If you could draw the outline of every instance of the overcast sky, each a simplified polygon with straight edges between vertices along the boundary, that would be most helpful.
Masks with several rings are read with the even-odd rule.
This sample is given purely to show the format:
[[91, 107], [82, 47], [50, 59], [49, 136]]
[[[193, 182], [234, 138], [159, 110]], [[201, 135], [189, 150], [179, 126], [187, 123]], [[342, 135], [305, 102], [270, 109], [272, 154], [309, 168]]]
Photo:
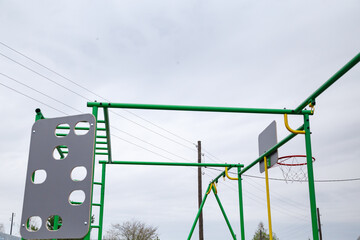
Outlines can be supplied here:
[[[0, 221], [9, 232], [11, 212], [15, 212], [15, 230], [19, 229], [22, 208], [31, 129], [37, 107], [48, 118], [92, 112], [85, 103], [93, 100], [114, 102], [294, 109], [316, 89], [359, 52], [360, 26], [360, 1], [218, 1], [214, 0], [152, 1], [37, 1], [0, 1], [0, 98], [2, 111], [0, 153]], [[203, 161], [251, 164], [258, 156], [258, 136], [273, 120], [277, 120], [278, 140], [288, 135], [280, 115], [262, 115], [135, 110], [127, 111], [116, 109], [110, 113], [113, 154], [113, 160], [197, 162], [196, 142], [201, 139], [204, 150]], [[162, 240], [186, 240], [197, 211], [197, 172], [195, 168], [151, 167], [111, 165], [107, 167], [104, 223], [104, 235], [111, 224], [136, 219], [157, 227]], [[316, 180], [360, 179], [360, 107], [360, 65], [357, 65], [317, 99], [315, 114], [311, 116], [312, 146], [314, 158], [314, 176]], [[315, 182], [317, 205], [320, 209], [323, 238], [330, 240], [344, 239], [352, 240], [360, 236], [360, 180], [340, 182]], [[281, 240], [312, 239], [308, 187], [307, 183], [274, 181], [270, 181], [273, 230]], [[265, 181], [251, 176], [264, 177], [255, 165], [244, 178], [244, 211], [246, 239], [251, 239], [260, 220], [268, 227], [266, 211]], [[232, 239], [214, 197], [210, 194], [204, 208], [204, 225], [205, 239]], [[219, 196], [236, 234], [240, 237], [237, 183], [220, 179], [218, 187]], [[280, 156], [305, 153], [304, 136], [299, 136], [278, 151]], [[211, 169], [203, 169], [203, 191], [211, 180], [221, 172]], [[290, 125], [296, 129], [303, 121], [301, 116], [290, 117]], [[283, 178], [281, 168], [275, 167], [269, 171], [270, 177]], [[192, 239], [198, 239], [197, 228]]]

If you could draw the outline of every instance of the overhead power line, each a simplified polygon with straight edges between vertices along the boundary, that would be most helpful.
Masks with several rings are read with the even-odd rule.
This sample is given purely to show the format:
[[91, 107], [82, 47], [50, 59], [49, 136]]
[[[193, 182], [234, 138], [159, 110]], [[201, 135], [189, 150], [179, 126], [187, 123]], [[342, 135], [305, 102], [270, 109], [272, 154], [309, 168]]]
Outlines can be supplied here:
[[[40, 66], [44, 68], [62, 78], [81, 88], [98, 97], [108, 102], [112, 102], [111, 101], [96, 93], [88, 88], [85, 87], [81, 85], [67, 77], [50, 68], [30, 57], [19, 51], [0, 41], [0, 44], [13, 51], [27, 59]], [[178, 138], [191, 144], [195, 145], [195, 143], [191, 142], [191, 141], [160, 126], [136, 114], [132, 112], [125, 109], [122, 109], [132, 115], [137, 117], [142, 120]], [[10, 60], [11, 60], [19, 64], [24, 67], [26, 66], [24, 66], [14, 60], [10, 58], [9, 58], [3, 54], [0, 55], [2, 55]], [[85, 97], [80, 95], [82, 97], [89, 101], [91, 101]], [[27, 69], [31, 71], [28, 67]]]
[[[313, 181], [317, 182], [322, 182], [326, 183], [333, 182], [343, 182], [356, 181], [360, 181], [360, 178], [351, 178], [347, 179], [338, 179], [316, 180]], [[256, 176], [252, 175], [242, 174], [242, 176], [250, 177], [252, 178], [265, 179], [265, 177]], [[280, 178], [270, 178], [269, 176], [269, 180], [282, 181], [287, 181], [286, 179]], [[218, 171], [224, 171], [222, 170], [210, 167], [208, 167], [206, 168]], [[307, 182], [307, 180], [293, 180], [293, 182]], [[238, 174], [230, 171], [228, 173], [236, 175]]]
[[2, 83], [0, 83], [0, 85], [1, 85], [15, 92], [28, 98], [33, 100], [50, 108], [63, 114], [67, 115], [69, 115], [64, 112], [49, 105], [34, 98], [17, 90], [6, 85]]
[[82, 113], [80, 110], [76, 109], [73, 107], [50, 96], [30, 86], [19, 81], [14, 78], [7, 75], [3, 73], [0, 73], [0, 75], [1, 75], [11, 80], [16, 82], [17, 83], [30, 89], [46, 97], [51, 99], [56, 102], [61, 104], [72, 109], [77, 112]]

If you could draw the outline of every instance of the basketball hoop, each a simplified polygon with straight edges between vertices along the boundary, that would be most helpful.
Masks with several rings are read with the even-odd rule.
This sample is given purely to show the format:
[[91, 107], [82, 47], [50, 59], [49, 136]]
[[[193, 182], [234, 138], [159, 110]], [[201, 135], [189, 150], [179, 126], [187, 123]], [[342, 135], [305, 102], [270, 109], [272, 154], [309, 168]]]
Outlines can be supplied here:
[[[293, 182], [296, 181], [302, 182], [303, 181], [307, 181], [307, 171], [305, 166], [307, 165], [306, 157], [308, 156], [304, 155], [288, 155], [290, 156], [285, 156], [278, 158], [277, 163], [279, 166], [283, 174], [286, 184], [289, 181]], [[312, 157], [313, 162], [315, 161], [315, 157]]]

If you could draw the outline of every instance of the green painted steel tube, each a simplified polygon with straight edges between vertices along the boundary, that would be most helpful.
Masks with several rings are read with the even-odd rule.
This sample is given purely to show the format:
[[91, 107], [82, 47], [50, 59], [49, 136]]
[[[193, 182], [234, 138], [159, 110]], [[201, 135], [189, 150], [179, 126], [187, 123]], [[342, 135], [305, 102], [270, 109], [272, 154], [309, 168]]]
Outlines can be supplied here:
[[172, 162], [154, 162], [134, 161], [112, 161], [111, 163], [103, 160], [98, 162], [101, 164], [112, 164], [131, 165], [145, 165], [164, 166], [183, 166], [202, 167], [242, 167], [245, 165], [239, 164], [233, 164], [209, 163], [192, 163]]
[[240, 172], [241, 172], [241, 168], [239, 166], [237, 169], [238, 181], [238, 185], [239, 203], [239, 208], [240, 220], [240, 224], [241, 240], [245, 240], [245, 234], [244, 217], [243, 201], [242, 184], [242, 180]]
[[314, 100], [335, 82], [353, 67], [360, 61], [360, 53], [359, 53], [345, 65], [329, 79], [312, 94], [303, 102], [295, 109], [295, 112], [301, 112], [301, 110], [305, 108], [310, 102], [312, 100]]
[[106, 164], [102, 164], [102, 181], [101, 190], [100, 203], [99, 220], [99, 221], [98, 240], [101, 240], [102, 238], [103, 222], [104, 206], [105, 190], [106, 168]]
[[34, 111], [36, 112], [35, 121], [37, 121], [41, 119], [45, 119], [45, 118], [42, 113], [40, 109], [38, 108]]
[[[96, 148], [96, 144], [95, 142], [94, 150], [94, 154], [93, 159], [94, 163], [93, 163], [94, 165], [92, 173], [92, 180], [91, 189], [90, 206], [90, 216], [92, 216], [92, 212], [93, 196], [93, 189], [95, 173], [95, 169], [96, 151], [95, 146]], [[92, 113], [97, 121], [98, 117], [98, 109], [97, 107], [93, 107], [92, 109]], [[89, 231], [87, 235], [84, 238], [84, 240], [90, 240], [92, 226], [91, 225], [91, 220], [89, 226]], [[97, 137], [97, 132], [95, 128], [95, 140]], [[97, 125], [98, 124], [94, 125], [97, 126]]]
[[108, 161], [111, 162], [112, 162], [111, 144], [110, 135], [110, 124], [109, 119], [108, 108], [103, 108], [104, 114], [105, 125], [106, 131], [107, 142], [108, 154]]
[[274, 109], [252, 108], [248, 108], [226, 107], [200, 106], [195, 106], [173, 105], [166, 105], [146, 104], [124, 103], [116, 103], [94, 102], [88, 102], [87, 105], [89, 107], [98, 106], [96, 107], [113, 108], [117, 108], [140, 109], [164, 110], [188, 111], [193, 111], [216, 112], [222, 112], [243, 113], [247, 113], [270, 114], [294, 114], [298, 115], [305, 114], [312, 114], [310, 110], [303, 110], [295, 113], [295, 110], [287, 109]]
[[310, 203], [311, 217], [312, 226], [313, 240], [319, 240], [319, 235], [317, 217], [316, 197], [315, 194], [315, 186], [314, 181], [313, 166], [312, 151], [311, 147], [310, 126], [309, 117], [308, 115], [304, 115], [305, 135], [306, 152], [307, 160], [307, 165], [309, 192]]
[[212, 189], [214, 193], [215, 197], [220, 208], [225, 220], [231, 234], [234, 240], [236, 240], [236, 236], [232, 228], [225, 211], [218, 196], [214, 187], [213, 185], [212, 188]]
[[212, 184], [211, 182], [208, 186], [207, 191], [206, 189], [205, 195], [202, 201], [197, 214], [192, 226], [192, 227], [188, 236], [187, 240], [190, 240], [194, 231], [195, 228], [201, 212], [202, 212], [202, 210], [208, 195], [207, 193], [209, 192], [210, 188], [212, 185]]
[[[273, 147], [263, 154], [257, 159], [253, 162], [245, 167], [240, 173], [241, 175], [251, 168], [252, 167], [259, 162], [264, 159], [264, 157], [269, 155], [273, 152], [275, 151], [289, 141], [297, 135], [298, 134], [292, 133], [286, 137], [278, 143], [275, 145]], [[304, 130], [304, 125], [303, 125], [296, 129], [299, 130]]]

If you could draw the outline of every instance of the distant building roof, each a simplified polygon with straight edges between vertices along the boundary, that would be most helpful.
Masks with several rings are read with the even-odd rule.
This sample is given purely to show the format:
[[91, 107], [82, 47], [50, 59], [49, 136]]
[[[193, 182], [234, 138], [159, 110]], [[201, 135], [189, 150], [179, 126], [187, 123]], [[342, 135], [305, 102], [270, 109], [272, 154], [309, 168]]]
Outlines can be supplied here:
[[18, 240], [22, 238], [18, 237], [11, 235], [3, 233], [0, 232], [0, 240]]

